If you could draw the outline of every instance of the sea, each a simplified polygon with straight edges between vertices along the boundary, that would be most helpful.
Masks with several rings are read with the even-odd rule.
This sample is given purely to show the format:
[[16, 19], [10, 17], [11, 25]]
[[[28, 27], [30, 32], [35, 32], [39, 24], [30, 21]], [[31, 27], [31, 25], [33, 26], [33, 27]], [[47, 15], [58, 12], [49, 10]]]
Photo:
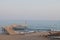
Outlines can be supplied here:
[[50, 29], [56, 31], [60, 31], [60, 20], [0, 20], [0, 33], [2, 33], [2, 27], [5, 27], [12, 24], [26, 24], [29, 29]]

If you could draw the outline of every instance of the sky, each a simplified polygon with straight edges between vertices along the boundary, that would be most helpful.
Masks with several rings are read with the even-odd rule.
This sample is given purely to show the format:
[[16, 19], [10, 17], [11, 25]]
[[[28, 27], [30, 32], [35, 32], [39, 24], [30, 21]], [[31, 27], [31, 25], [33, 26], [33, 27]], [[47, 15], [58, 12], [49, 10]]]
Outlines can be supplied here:
[[60, 20], [60, 0], [0, 0], [0, 20]]

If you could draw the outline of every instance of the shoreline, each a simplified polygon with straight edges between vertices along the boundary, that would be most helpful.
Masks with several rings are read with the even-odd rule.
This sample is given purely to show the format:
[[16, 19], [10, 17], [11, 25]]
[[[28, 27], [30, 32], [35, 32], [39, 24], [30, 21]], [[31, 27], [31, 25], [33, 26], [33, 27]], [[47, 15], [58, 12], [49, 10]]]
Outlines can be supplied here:
[[[20, 35], [22, 34], [13, 35], [9, 35], [3, 34], [5, 35], [0, 35], [0, 40], [53, 40], [48, 37], [43, 36], [49, 34], [47, 33], [49, 32], [35, 32], [37, 33], [32, 33], [24, 34]], [[45, 35], [43, 35], [43, 34], [44, 34]]]
[[47, 38], [43, 37], [38, 34], [40, 33], [31, 33], [31, 34], [19, 35], [0, 35], [0, 40], [50, 40]]

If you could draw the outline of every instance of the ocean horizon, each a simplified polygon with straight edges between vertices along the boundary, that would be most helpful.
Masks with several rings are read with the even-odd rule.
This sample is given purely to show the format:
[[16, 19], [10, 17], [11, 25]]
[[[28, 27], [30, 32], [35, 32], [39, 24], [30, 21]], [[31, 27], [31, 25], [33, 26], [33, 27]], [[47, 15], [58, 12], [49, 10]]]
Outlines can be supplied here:
[[60, 30], [60, 20], [6, 20], [8, 21], [4, 20], [6, 21], [2, 20], [0, 22], [0, 27], [5, 26], [7, 26], [13, 24], [25, 24], [29, 27], [27, 28], [38, 29], [51, 29], [56, 30]]

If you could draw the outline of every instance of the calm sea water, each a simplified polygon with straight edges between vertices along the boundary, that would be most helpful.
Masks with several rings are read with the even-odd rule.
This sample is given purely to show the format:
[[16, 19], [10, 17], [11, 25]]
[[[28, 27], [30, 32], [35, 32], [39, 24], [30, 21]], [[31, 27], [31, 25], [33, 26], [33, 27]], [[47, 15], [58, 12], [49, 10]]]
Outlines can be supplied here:
[[28, 28], [35, 29], [49, 29], [56, 30], [60, 30], [60, 21], [59, 20], [57, 21], [45, 20], [1, 20], [0, 23], [0, 33], [2, 29], [1, 28], [2, 26], [6, 27], [5, 26], [13, 24], [27, 24]]

